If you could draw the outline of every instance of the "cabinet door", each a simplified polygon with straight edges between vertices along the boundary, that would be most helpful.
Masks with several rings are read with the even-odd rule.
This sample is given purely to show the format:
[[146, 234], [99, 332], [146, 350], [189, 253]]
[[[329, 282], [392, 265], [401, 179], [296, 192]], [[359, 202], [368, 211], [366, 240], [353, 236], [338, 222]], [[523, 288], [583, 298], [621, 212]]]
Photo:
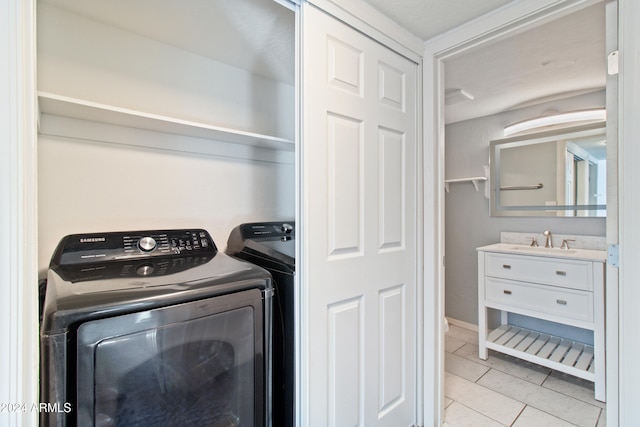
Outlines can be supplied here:
[[409, 426], [415, 422], [416, 402], [416, 273], [417, 267], [416, 236], [416, 85], [417, 65], [346, 25], [310, 6], [304, 9], [303, 168], [304, 298], [303, 313], [307, 343], [303, 381], [305, 426]]

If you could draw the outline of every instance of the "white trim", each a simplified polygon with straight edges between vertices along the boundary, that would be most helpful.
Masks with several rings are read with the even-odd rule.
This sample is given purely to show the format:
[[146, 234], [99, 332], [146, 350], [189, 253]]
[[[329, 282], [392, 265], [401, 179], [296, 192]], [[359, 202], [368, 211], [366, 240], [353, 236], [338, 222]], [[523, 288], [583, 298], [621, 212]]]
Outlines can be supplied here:
[[429, 53], [442, 59], [460, 54], [467, 50], [491, 41], [495, 41], [512, 36], [557, 18], [606, 0], [523, 0], [518, 2], [511, 2], [474, 20], [460, 26], [450, 31], [433, 38], [425, 43], [425, 53]]
[[3, 237], [0, 244], [0, 340], [3, 344], [3, 350], [0, 354], [0, 403], [20, 404], [21, 409], [12, 411], [3, 410], [0, 414], [0, 424], [14, 426], [37, 426], [38, 412], [32, 410], [32, 405], [38, 403], [38, 303], [37, 268], [37, 200], [36, 195], [37, 175], [36, 153], [35, 50], [35, 1], [8, 0], [2, 2], [0, 8], [0, 39], [4, 41], [0, 46], [0, 138], [2, 142], [0, 149], [0, 207], [0, 228]]
[[[306, 336], [306, 330], [302, 328], [309, 323], [306, 318], [307, 309], [301, 285], [303, 269], [299, 266], [307, 264], [303, 247], [304, 242], [300, 237], [304, 234], [299, 232], [295, 247], [295, 257], [298, 267], [295, 272], [294, 283], [294, 315], [295, 353], [294, 357], [295, 371], [294, 376], [295, 380], [294, 421], [295, 426], [303, 425], [303, 420], [308, 418], [308, 401], [301, 379], [309, 377], [304, 360], [307, 344], [304, 340]], [[303, 49], [302, 25], [303, 21], [303, 5], [296, 6], [295, 23], [295, 115], [295, 219], [298, 230], [306, 221], [303, 216], [304, 212], [303, 207], [305, 205], [303, 176], [302, 171], [303, 150], [302, 141], [303, 119], [302, 77]]]
[[444, 337], [443, 328], [444, 304], [444, 164], [444, 60], [487, 42], [511, 36], [540, 24], [599, 2], [601, 0], [523, 0], [518, 2], [512, 2], [481, 17], [426, 42], [425, 47], [423, 71], [424, 93], [424, 179], [425, 289], [424, 302], [425, 313], [431, 313], [425, 317], [424, 381], [426, 385], [433, 384], [432, 389], [426, 387], [424, 396], [425, 424], [439, 426], [443, 421], [444, 404], [443, 400], [444, 382]]
[[427, 50], [423, 66], [423, 88], [424, 92], [423, 105], [423, 189], [424, 195], [423, 206], [424, 248], [423, 252], [424, 260], [424, 335], [423, 370], [425, 387], [423, 397], [424, 419], [425, 425], [439, 426], [443, 423], [444, 400], [444, 337], [442, 320], [444, 315], [444, 265], [444, 139], [444, 116], [438, 116], [444, 107], [444, 88], [440, 84], [444, 70], [442, 62]]
[[640, 111], [640, 42], [640, 33], [637, 26], [640, 21], [640, 3], [636, 0], [619, 0], [619, 45], [620, 57], [618, 114], [619, 118], [618, 188], [620, 262], [619, 277], [619, 396], [619, 419], [607, 420], [608, 426], [617, 421], [620, 426], [640, 425], [640, 409], [637, 404], [640, 393], [640, 367], [637, 361], [637, 355], [640, 351], [640, 336], [636, 328], [640, 323], [640, 311], [638, 307], [640, 300], [640, 288], [637, 283], [640, 276], [640, 226], [638, 222], [638, 213], [640, 209], [640, 198], [637, 187], [640, 177], [638, 162], [640, 158], [640, 123], [637, 118]]
[[416, 314], [418, 323], [416, 327], [416, 397], [416, 425], [425, 426], [424, 408], [421, 404], [425, 390], [427, 386], [424, 382], [424, 366], [423, 362], [424, 358], [425, 338], [424, 329], [425, 307], [423, 303], [425, 290], [424, 263], [423, 250], [424, 246], [424, 225], [422, 220], [424, 203], [423, 202], [424, 194], [423, 181], [419, 178], [423, 176], [424, 164], [423, 145], [419, 143], [423, 138], [422, 129], [423, 90], [422, 71], [422, 60], [417, 68], [416, 75], [417, 84], [416, 89], [416, 140], [417, 144], [416, 151], [416, 180], [416, 192], [418, 200], [416, 202], [416, 258], [417, 262], [416, 269], [416, 284], [417, 288], [416, 299]]
[[400, 54], [417, 63], [421, 62], [423, 46], [422, 40], [409, 32], [365, 2], [358, 0], [307, 0], [307, 1], [356, 29]]
[[450, 325], [460, 327], [467, 330], [472, 331], [477, 333], [479, 329], [478, 325], [476, 324], [469, 323], [464, 321], [449, 317], [445, 317]]
[[[618, 278], [619, 268], [608, 262], [605, 267], [606, 280], [605, 295], [605, 342], [606, 398], [607, 404], [606, 423], [611, 426], [618, 426], [619, 414], [619, 365], [618, 361], [619, 345], [618, 333], [619, 327], [618, 311], [619, 307]], [[606, 245], [619, 244], [618, 202], [619, 198], [618, 189], [618, 159], [619, 141], [618, 132], [619, 110], [619, 92], [618, 75], [607, 75], [606, 88], [606, 104], [608, 120], [606, 134], [607, 142], [607, 165], [615, 165], [607, 167], [607, 207], [606, 230]], [[612, 1], [606, 4], [606, 52], [619, 51], [619, 37], [618, 6], [616, 1]]]

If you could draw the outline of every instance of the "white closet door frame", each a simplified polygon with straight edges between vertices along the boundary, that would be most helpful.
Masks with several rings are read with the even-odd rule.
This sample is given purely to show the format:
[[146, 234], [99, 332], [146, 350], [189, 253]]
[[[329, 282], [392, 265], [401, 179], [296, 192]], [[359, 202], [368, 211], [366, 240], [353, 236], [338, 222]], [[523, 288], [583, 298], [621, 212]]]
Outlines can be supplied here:
[[35, 1], [8, 0], [0, 3], [0, 62], [0, 149], [0, 230], [2, 234], [0, 249], [0, 340], [3, 344], [3, 350], [0, 354], [0, 404], [20, 404], [11, 411], [3, 410], [0, 414], [0, 424], [12, 426], [37, 426], [38, 414], [31, 406], [38, 403], [38, 302], [37, 239], [37, 166], [36, 125], [37, 115], [35, 83]]
[[[618, 290], [619, 315], [611, 314], [619, 319], [619, 329], [618, 333], [619, 345], [616, 352], [608, 352], [607, 357], [616, 359], [612, 362], [618, 366], [617, 378], [619, 383], [614, 391], [608, 384], [608, 401], [610, 395], [615, 394], [618, 399], [617, 408], [607, 408], [607, 424], [625, 426], [640, 425], [640, 410], [638, 406], [638, 399], [640, 383], [640, 367], [637, 362], [637, 356], [640, 352], [640, 335], [637, 331], [637, 326], [640, 322], [640, 312], [637, 307], [640, 302], [640, 289], [638, 282], [640, 275], [640, 225], [638, 219], [640, 208], [640, 194], [637, 189], [637, 185], [640, 180], [640, 170], [637, 165], [640, 158], [640, 124], [637, 119], [640, 109], [640, 35], [637, 26], [640, 21], [640, 3], [636, 0], [618, 0], [618, 10], [619, 30], [618, 35], [620, 54], [618, 112], [619, 151], [618, 156], [618, 206], [620, 261]], [[607, 283], [607, 296], [611, 297]]]

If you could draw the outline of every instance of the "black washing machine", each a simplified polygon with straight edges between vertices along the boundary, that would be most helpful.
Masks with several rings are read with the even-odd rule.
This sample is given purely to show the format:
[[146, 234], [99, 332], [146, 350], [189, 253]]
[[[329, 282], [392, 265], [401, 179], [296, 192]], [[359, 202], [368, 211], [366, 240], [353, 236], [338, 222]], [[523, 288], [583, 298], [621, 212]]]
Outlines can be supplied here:
[[295, 295], [295, 222], [262, 222], [242, 224], [233, 229], [228, 239], [227, 254], [243, 259], [266, 269], [273, 276], [275, 289], [274, 304], [273, 331], [273, 426], [294, 427], [294, 418], [295, 378], [294, 372], [295, 330], [294, 301]]
[[62, 239], [53, 256], [48, 274], [41, 329], [41, 400], [51, 411], [41, 414], [41, 426], [184, 426], [193, 425], [228, 426], [271, 426], [270, 378], [272, 281], [270, 274], [260, 267], [219, 253], [209, 234], [203, 229], [183, 229], [98, 233], [71, 235]]

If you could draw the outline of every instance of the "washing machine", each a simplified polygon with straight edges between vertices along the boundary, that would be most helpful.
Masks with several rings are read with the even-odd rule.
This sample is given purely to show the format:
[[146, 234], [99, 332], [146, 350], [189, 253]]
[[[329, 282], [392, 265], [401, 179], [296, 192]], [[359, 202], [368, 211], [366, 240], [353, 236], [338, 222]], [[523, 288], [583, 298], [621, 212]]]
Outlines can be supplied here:
[[295, 286], [295, 221], [285, 222], [262, 222], [241, 224], [232, 230], [227, 243], [227, 254], [248, 261], [265, 269], [273, 276], [275, 289], [273, 325], [273, 426], [294, 427], [295, 395], [295, 367], [294, 363], [295, 345], [295, 316], [294, 312]]
[[271, 425], [271, 353], [272, 279], [267, 270], [220, 253], [208, 232], [202, 229], [177, 229], [77, 234], [64, 237], [55, 250], [48, 272], [41, 324], [41, 400], [48, 410], [41, 412], [41, 426], [181, 426], [250, 427]]

